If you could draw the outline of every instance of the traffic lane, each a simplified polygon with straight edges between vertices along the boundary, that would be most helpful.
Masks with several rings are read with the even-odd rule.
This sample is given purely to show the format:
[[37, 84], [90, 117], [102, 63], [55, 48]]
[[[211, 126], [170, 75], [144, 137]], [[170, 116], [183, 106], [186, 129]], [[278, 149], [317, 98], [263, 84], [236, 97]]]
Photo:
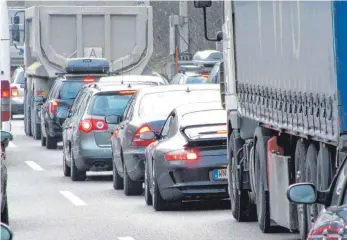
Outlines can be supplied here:
[[[166, 239], [211, 239], [215, 238], [228, 239], [295, 239], [295, 234], [261, 234], [257, 223], [238, 223], [232, 218], [230, 210], [225, 210], [225, 206], [217, 206], [218, 202], [214, 202], [214, 208], [209, 204], [189, 203], [180, 208], [176, 208], [171, 211], [155, 212], [152, 207], [146, 207], [143, 196], [125, 197], [122, 191], [114, 191], [109, 176], [101, 176], [97, 173], [88, 176], [88, 182], [72, 182], [70, 178], [63, 177], [61, 161], [62, 157], [61, 150], [47, 150], [41, 147], [39, 142], [24, 135], [21, 122], [13, 121], [19, 126], [13, 129], [16, 136], [14, 143], [18, 148], [9, 148], [9, 180], [10, 223], [18, 239], [114, 239], [128, 236], [136, 240], [162, 239], [164, 235]], [[26, 164], [25, 160], [34, 162], [42, 167], [43, 171], [36, 171]], [[81, 204], [80, 200], [86, 204]]]

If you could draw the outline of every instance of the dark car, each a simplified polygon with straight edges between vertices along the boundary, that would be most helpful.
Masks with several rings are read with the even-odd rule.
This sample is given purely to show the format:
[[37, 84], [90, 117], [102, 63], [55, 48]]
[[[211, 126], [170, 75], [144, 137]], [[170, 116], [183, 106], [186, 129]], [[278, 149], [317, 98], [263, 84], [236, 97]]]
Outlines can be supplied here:
[[154, 210], [162, 210], [168, 207], [171, 203], [185, 200], [218, 199], [228, 198], [227, 162], [227, 128], [226, 124], [227, 120], [227, 116], [225, 111], [222, 107], [220, 101], [212, 103], [196, 103], [180, 106], [173, 110], [168, 117], [159, 135], [153, 132], [141, 133], [140, 138], [146, 140], [159, 140], [147, 147], [146, 151], [145, 174], [145, 199], [148, 206], [153, 204]]
[[8, 209], [7, 192], [7, 176], [6, 157], [6, 148], [9, 142], [13, 140], [13, 139], [12, 135], [8, 132], [2, 131], [0, 132], [1, 138], [1, 147], [0, 151], [1, 157], [1, 222], [7, 224], [8, 226], [9, 222], [9, 213]]
[[[306, 240], [340, 239], [347, 239], [347, 162], [346, 157], [344, 161], [340, 166], [329, 188], [324, 191], [318, 191], [314, 185], [310, 183], [299, 183], [291, 185], [288, 189], [287, 194], [288, 199], [293, 202], [299, 204], [298, 206], [303, 210], [308, 212], [308, 216], [311, 216], [310, 212], [318, 212], [319, 214], [316, 219], [312, 218], [307, 220], [307, 227], [309, 232]], [[320, 214], [319, 209], [321, 209]]]
[[71, 176], [72, 181], [81, 181], [86, 180], [86, 171], [108, 171], [112, 170], [111, 136], [117, 126], [118, 120], [117, 115], [123, 115], [126, 105], [137, 90], [146, 87], [154, 86], [146, 84], [140, 85], [134, 85], [117, 83], [113, 84], [103, 84], [95, 83], [84, 87], [79, 93], [63, 126], [63, 168], [65, 176]]
[[66, 68], [67, 73], [57, 78], [51, 88], [46, 99], [41, 96], [34, 99], [35, 102], [42, 104], [39, 114], [41, 121], [41, 145], [46, 147], [48, 149], [56, 149], [58, 142], [62, 141], [62, 125], [66, 119], [66, 115], [75, 99], [78, 92], [85, 84], [97, 81], [102, 77], [107, 75], [109, 65], [106, 59], [70, 59]]
[[125, 195], [140, 195], [143, 191], [142, 185], [144, 178], [144, 170], [145, 150], [147, 146], [153, 142], [153, 140], [144, 140], [139, 138], [140, 133], [152, 131], [159, 134], [164, 123], [168, 115], [174, 108], [183, 103], [210, 101], [220, 101], [219, 86], [212, 84], [199, 84], [195, 85], [177, 85], [157, 86], [150, 88], [140, 89], [128, 104], [118, 128], [112, 138], [113, 164], [113, 185], [114, 189], [120, 189], [124, 188]]

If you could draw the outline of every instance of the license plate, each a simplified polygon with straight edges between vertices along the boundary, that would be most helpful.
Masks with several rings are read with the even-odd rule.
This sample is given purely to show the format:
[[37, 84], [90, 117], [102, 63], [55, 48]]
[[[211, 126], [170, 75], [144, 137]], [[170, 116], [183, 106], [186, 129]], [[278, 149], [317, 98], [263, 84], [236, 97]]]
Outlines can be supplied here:
[[214, 170], [213, 171], [213, 179], [216, 180], [223, 180], [227, 179], [227, 169], [216, 169]]

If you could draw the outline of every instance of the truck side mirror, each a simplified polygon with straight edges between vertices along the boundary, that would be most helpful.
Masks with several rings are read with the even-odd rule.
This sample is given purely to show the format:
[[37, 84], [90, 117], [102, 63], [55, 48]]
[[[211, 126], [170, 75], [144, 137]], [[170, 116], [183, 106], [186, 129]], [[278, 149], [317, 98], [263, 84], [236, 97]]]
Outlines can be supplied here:
[[198, 1], [194, 0], [194, 7], [197, 8], [207, 8], [212, 6], [212, 1]]
[[18, 24], [12, 24], [11, 27], [12, 29], [11, 32], [13, 44], [14, 42], [15, 44], [20, 42], [20, 29]]
[[14, 16], [13, 19], [13, 24], [20, 24], [20, 17], [18, 16]]

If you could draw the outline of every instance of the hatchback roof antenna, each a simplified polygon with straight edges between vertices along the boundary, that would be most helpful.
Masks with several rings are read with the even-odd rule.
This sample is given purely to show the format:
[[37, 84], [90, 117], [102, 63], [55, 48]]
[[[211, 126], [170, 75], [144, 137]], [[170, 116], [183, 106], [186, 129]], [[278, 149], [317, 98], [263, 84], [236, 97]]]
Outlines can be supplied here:
[[128, 88], [131, 88], [131, 84], [129, 82]]
[[189, 84], [187, 87], [187, 90], [185, 91], [190, 92], [192, 91], [189, 89]]

